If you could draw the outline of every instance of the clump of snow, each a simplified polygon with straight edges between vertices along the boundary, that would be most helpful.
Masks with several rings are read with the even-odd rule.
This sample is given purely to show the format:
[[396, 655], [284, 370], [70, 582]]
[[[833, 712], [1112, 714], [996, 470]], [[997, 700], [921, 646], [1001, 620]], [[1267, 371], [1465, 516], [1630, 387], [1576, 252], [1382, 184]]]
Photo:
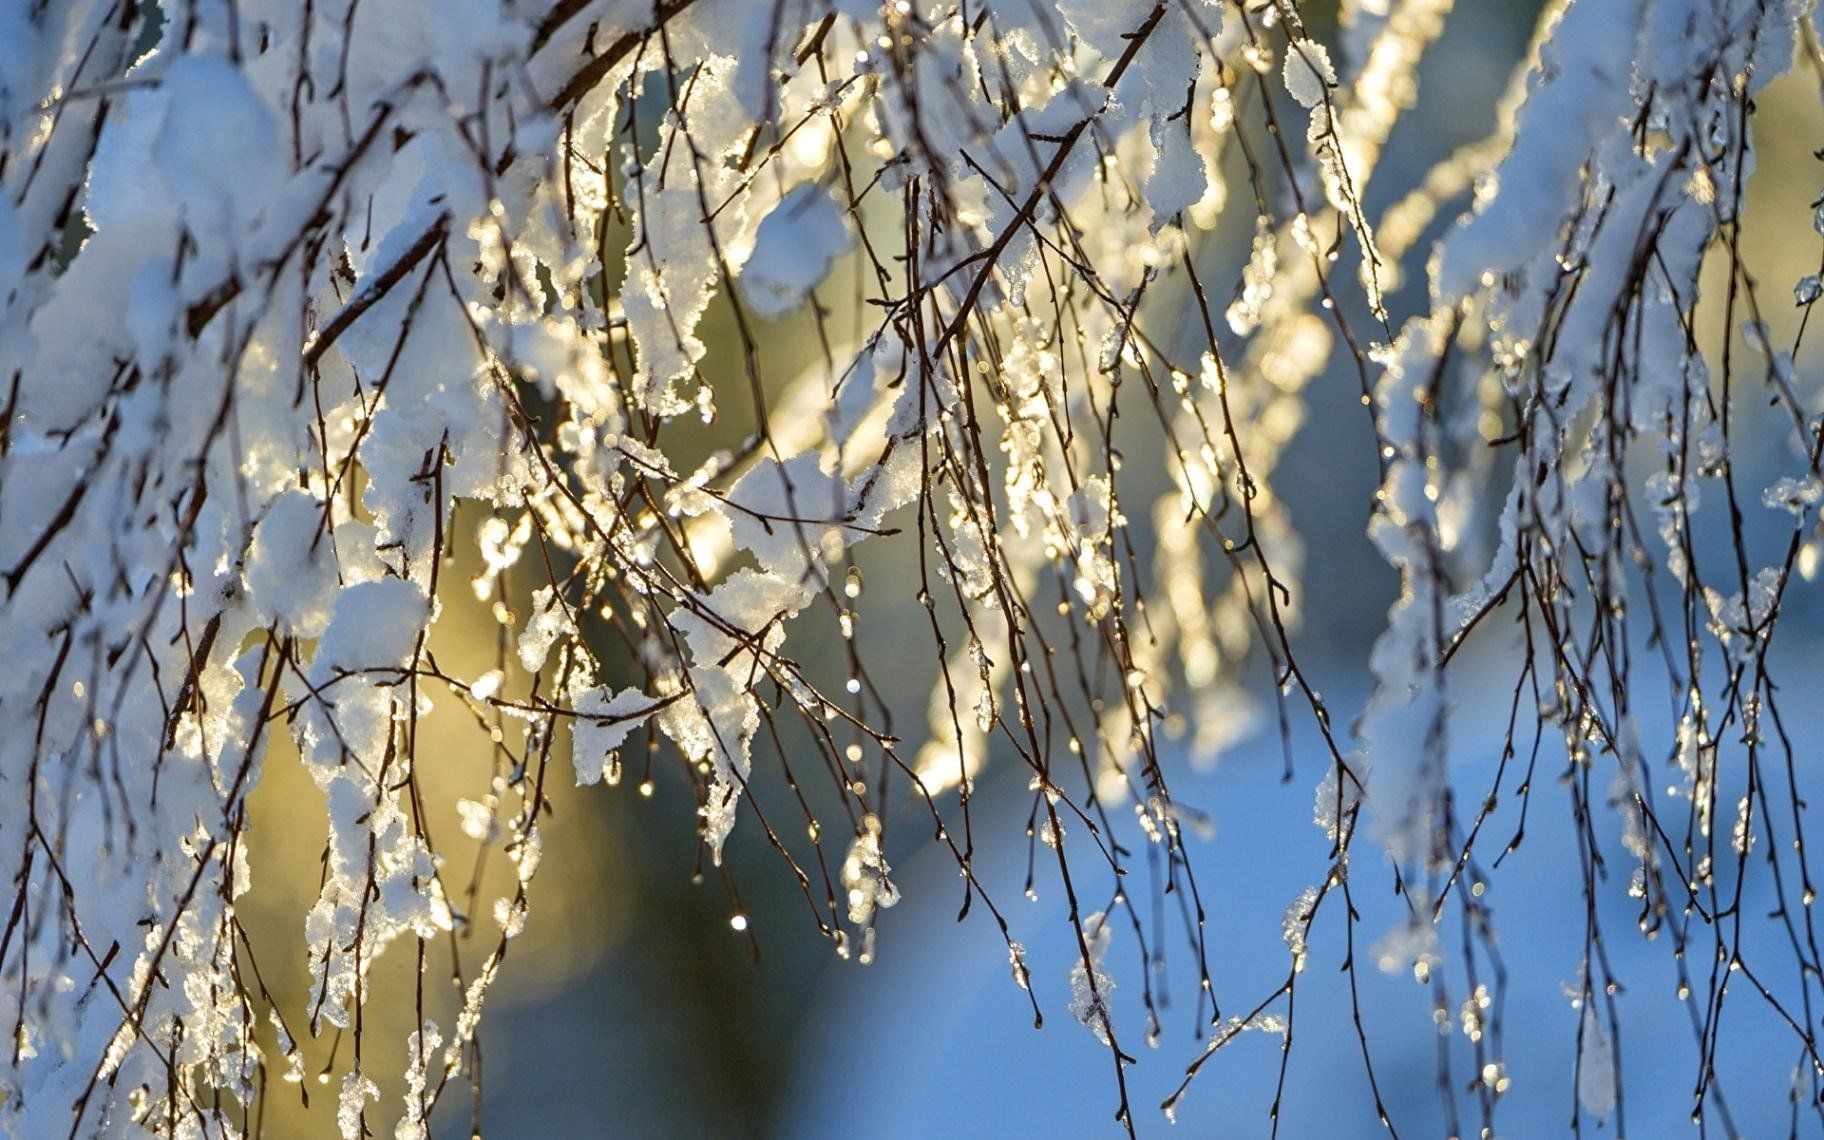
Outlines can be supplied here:
[[245, 569], [247, 588], [264, 621], [277, 621], [296, 636], [308, 639], [320, 638], [328, 626], [340, 583], [327, 525], [328, 507], [303, 492], [292, 491], [277, 497], [256, 526]]
[[1318, 897], [1317, 888], [1307, 885], [1287, 907], [1282, 918], [1282, 937], [1292, 958], [1294, 972], [1303, 972], [1308, 953], [1308, 931]]
[[1289, 45], [1285, 54], [1282, 75], [1287, 90], [1298, 103], [1307, 109], [1315, 109], [1324, 102], [1328, 90], [1336, 84], [1336, 74], [1326, 48], [1315, 40], [1301, 39]]
[[600, 783], [608, 769], [611, 755], [644, 720], [657, 703], [637, 690], [626, 690], [610, 696], [605, 689], [591, 689], [579, 694], [573, 694], [573, 707], [576, 714], [573, 729], [573, 762], [578, 785]]
[[1615, 1066], [1608, 1035], [1590, 999], [1586, 997], [1583, 1004], [1578, 1050], [1576, 1083], [1578, 1103], [1582, 1110], [1602, 1122], [1613, 1116], [1618, 1100], [1619, 1091]]
[[244, 70], [221, 54], [205, 53], [176, 55], [164, 73], [160, 87], [167, 109], [152, 144], [154, 167], [192, 230], [240, 240], [246, 235], [277, 188], [286, 164], [281, 157], [278, 124]]
[[1824, 480], [1813, 474], [1796, 477], [1782, 477], [1764, 491], [1762, 498], [1763, 505], [1771, 509], [1785, 510], [1801, 518], [1824, 497]]
[[1106, 912], [1098, 911], [1087, 916], [1082, 923], [1083, 938], [1088, 947], [1087, 964], [1081, 956], [1073, 963], [1070, 973], [1071, 1000], [1069, 1007], [1072, 1016], [1091, 1031], [1102, 1044], [1108, 1045], [1111, 1031], [1109, 997], [1115, 983], [1111, 975], [1101, 967], [1110, 945], [1112, 932], [1109, 928]]
[[853, 239], [844, 210], [828, 192], [808, 182], [787, 193], [759, 223], [753, 249], [737, 278], [743, 300], [762, 317], [776, 318], [796, 309], [828, 273], [836, 258], [848, 249]]
[[764, 571], [795, 581], [841, 550], [846, 541], [847, 484], [824, 471], [816, 452], [805, 452], [781, 463], [768, 459], [761, 461], [728, 493], [729, 519], [736, 546], [752, 551]]

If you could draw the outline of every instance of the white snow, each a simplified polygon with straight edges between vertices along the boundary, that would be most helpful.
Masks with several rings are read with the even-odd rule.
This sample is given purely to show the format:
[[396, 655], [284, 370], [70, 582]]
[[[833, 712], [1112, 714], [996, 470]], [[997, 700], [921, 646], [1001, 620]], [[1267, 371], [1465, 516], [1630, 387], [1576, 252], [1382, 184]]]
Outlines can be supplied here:
[[1287, 91], [1300, 105], [1309, 110], [1319, 107], [1325, 100], [1327, 91], [1336, 84], [1336, 73], [1326, 48], [1318, 42], [1301, 38], [1289, 45], [1285, 52], [1282, 75]]
[[841, 207], [828, 192], [808, 182], [792, 190], [773, 207], [759, 224], [752, 252], [741, 268], [737, 280], [744, 301], [762, 317], [777, 318], [799, 307], [811, 290], [825, 278], [837, 257], [850, 247], [852, 238], [848, 221]]

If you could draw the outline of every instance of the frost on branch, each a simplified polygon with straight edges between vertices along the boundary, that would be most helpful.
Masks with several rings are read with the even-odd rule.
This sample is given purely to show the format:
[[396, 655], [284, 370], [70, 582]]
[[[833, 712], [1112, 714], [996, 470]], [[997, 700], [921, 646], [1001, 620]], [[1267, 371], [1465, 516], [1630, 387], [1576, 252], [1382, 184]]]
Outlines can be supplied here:
[[[1185, 1081], [1244, 1029], [1290, 1034], [1293, 991], [1342, 930], [1437, 991], [1493, 951], [1484, 825], [1513, 786], [1458, 788], [1451, 677], [1481, 629], [1522, 628], [1511, 718], [1559, 745], [1576, 818], [1614, 807], [1644, 934], [1696, 945], [1692, 914], [1741, 923], [1715, 895], [1769, 861], [1788, 917], [1814, 897], [1800, 830], [1793, 741], [1767, 657], [1791, 591], [1817, 570], [1821, 440], [1797, 341], [1778, 345], [1740, 245], [1754, 97], [1795, 58], [1799, 0], [1581, 0], [1553, 5], [1492, 136], [1449, 157], [1374, 219], [1364, 194], [1452, 6], [1444, 0], [1350, 0], [1328, 44], [1293, 2], [628, 0], [147, 4], [75, 0], [0, 11], [0, 643], [0, 854], [16, 896], [0, 939], [0, 1018], [16, 1039], [0, 1087], [1, 1129], [234, 1135], [320, 1063], [340, 1133], [365, 1136], [403, 1103], [399, 1135], [428, 1135], [439, 1100], [479, 1074], [478, 1025], [511, 944], [534, 924], [553, 764], [577, 783], [674, 788], [708, 865], [746, 875], [739, 852], [771, 850], [838, 952], [892, 953], [875, 926], [898, 898], [899, 835], [930, 836], [1040, 1015], [1006, 882], [977, 868], [976, 778], [1006, 764], [1031, 793], [1025, 893], [1072, 900], [1071, 1010], [1107, 1049], [1126, 1125], [1129, 1021], [1159, 1040], [1163, 987], [1114, 984], [1112, 943], [1191, 945], [1199, 986], [1188, 1016], [1212, 1034]], [[1192, 853], [1211, 820], [1171, 790], [1177, 754], [1206, 765], [1265, 716], [1248, 669], [1272, 678], [1271, 714], [1311, 786], [1323, 874], [1282, 915], [1287, 981], [1240, 1014], [1214, 975]], [[1357, 438], [1380, 483], [1366, 528], [1402, 586], [1371, 656], [1366, 709], [1331, 707], [1296, 653], [1309, 549], [1275, 483], [1321, 376], [1364, 402]], [[309, 778], [297, 805], [322, 860], [282, 949], [242, 920], [266, 855], [255, 791], [279, 763]], [[1351, 878], [1384, 869], [1355, 850], [1365, 805], [1411, 914], [1395, 931], [1361, 931]], [[1702, 266], [1721, 257], [1730, 281], [1722, 357], [1700, 344]], [[1742, 463], [1744, 391], [1767, 397], [1783, 468]], [[1586, 1114], [1622, 1113], [1620, 1079], [1589, 1057], [1576, 1080]], [[1635, 709], [1648, 668], [1664, 671], [1673, 727], [1658, 734]], [[443, 972], [455, 983], [420, 1006], [374, 971]], [[300, 957], [303, 1001], [268, 993], [258, 958]], [[487, 896], [454, 872], [485, 846], [505, 857]], [[1807, 1003], [1824, 970], [1804, 948], [1793, 973]], [[1438, 932], [1447, 912], [1466, 920], [1468, 962]], [[1476, 1093], [1491, 1129], [1502, 1061]], [[1579, 853], [1596, 898], [1601, 837]], [[1579, 1038], [1606, 1039], [1586, 1000]]]

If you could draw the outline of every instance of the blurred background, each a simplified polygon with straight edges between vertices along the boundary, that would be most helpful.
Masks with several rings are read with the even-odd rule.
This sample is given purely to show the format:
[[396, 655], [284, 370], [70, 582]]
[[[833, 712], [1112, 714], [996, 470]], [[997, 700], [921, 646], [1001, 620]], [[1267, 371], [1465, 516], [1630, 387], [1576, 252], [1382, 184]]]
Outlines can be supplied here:
[[[488, 1137], [1114, 1135], [1116, 1096], [1110, 1055], [1067, 1011], [1075, 947], [1055, 874], [1024, 899], [1029, 772], [991, 760], [976, 788], [977, 869], [1026, 947], [1045, 1027], [1037, 1031], [998, 934], [981, 910], [957, 924], [963, 884], [909, 796], [890, 806], [888, 857], [904, 901], [881, 917], [876, 961], [839, 960], [744, 805], [721, 873], [700, 857], [690, 786], [662, 760], [645, 796], [638, 757], [617, 787], [572, 788], [566, 761], [546, 781], [553, 805], [525, 932], [512, 942], [484, 1018], [481, 1120]], [[1190, 841], [1210, 924], [1215, 995], [1224, 1013], [1244, 1014], [1286, 974], [1279, 918], [1300, 889], [1323, 876], [1329, 843], [1311, 821], [1313, 792], [1328, 762], [1295, 716], [1295, 778], [1283, 783], [1281, 744], [1269, 727], [1206, 770], [1173, 772], [1174, 795], [1210, 813], [1214, 837]], [[1548, 746], [1524, 844], [1489, 886], [1508, 971], [1502, 1059], [1511, 1082], [1497, 1118], [1512, 1136], [1562, 1135], [1574, 1116], [1572, 1069], [1581, 1017], [1571, 1004], [1584, 932], [1569, 804], [1549, 786], [1561, 763]], [[1307, 421], [1275, 481], [1311, 551], [1296, 647], [1343, 724], [1365, 700], [1365, 659], [1394, 593], [1395, 577], [1363, 537], [1376, 472], [1355, 378], [1335, 370], [1312, 386]], [[1462, 2], [1421, 69], [1419, 102], [1398, 127], [1367, 196], [1375, 218], [1436, 161], [1489, 133], [1496, 103], [1525, 51], [1537, 3]], [[1636, 909], [1619, 883], [1601, 904], [1617, 975], [1625, 979], [1622, 1049], [1628, 1127], [1642, 1137], [1687, 1130], [1698, 1059], [1666, 949], [1634, 936]], [[1334, 917], [1317, 927], [1299, 993], [1280, 1135], [1384, 1136], [1366, 1086], [1342, 974], [1343, 930]], [[299, 935], [303, 905], [315, 896], [321, 817], [310, 783], [275, 749], [256, 797], [256, 889], [242, 901], [272, 992], [295, 1003], [308, 986]], [[1810, 219], [1824, 134], [1814, 76], [1783, 79], [1760, 99], [1757, 172], [1749, 190], [1749, 258], [1777, 293], [1818, 266]], [[1451, 1050], [1459, 1101], [1472, 1075], [1462, 1033], [1433, 1029], [1430, 991], [1409, 974], [1362, 970], [1360, 998], [1384, 1101], [1404, 1137], [1446, 1135], [1438, 1094], [1439, 1049]], [[1171, 966], [1155, 981], [1172, 1001], [1156, 1049], [1143, 1044], [1138, 959], [1119, 937], [1111, 960], [1116, 1024], [1141, 1062], [1127, 1074], [1141, 1134], [1167, 1127], [1157, 1108], [1201, 1051], [1193, 968], [1178, 926], [1165, 924]], [[860, 647], [906, 738], [922, 732], [933, 660], [909, 570], [862, 547], [870, 607]], [[1746, 998], [1729, 1006], [1735, 1052], [1716, 1059], [1737, 1129], [1749, 1136], [1787, 1132], [1796, 1046], [1766, 1007]], [[1250, 1032], [1213, 1060], [1179, 1106], [1185, 1135], [1267, 1136], [1281, 1054], [1277, 1037]], [[1488, 788], [1512, 681], [1508, 634], [1493, 628], [1461, 663], [1453, 731], [1455, 775], [1470, 797]], [[495, 759], [476, 747], [472, 722], [432, 719], [430, 798], [485, 797]], [[1818, 591], [1806, 584], [1791, 594], [1780, 658], [1788, 689], [1824, 682]], [[803, 313], [764, 326], [764, 376], [787, 377], [820, 366], [818, 331]], [[436, 641], [456, 670], [488, 668], [495, 629], [479, 602], [444, 613]], [[1196, 239], [1202, 274], [1224, 292], [1239, 278], [1253, 224], [1244, 208]], [[1363, 938], [1393, 928], [1403, 910], [1379, 853], [1366, 841], [1356, 849]], [[504, 857], [464, 842], [452, 812], [440, 848], [477, 853], [470, 907], [483, 910], [511, 879]], [[808, 613], [791, 634], [800, 659], [840, 671], [843, 648], [826, 613]], [[704, 326], [712, 362], [739, 357], [731, 319], [721, 303]], [[492, 927], [476, 922], [452, 940], [469, 976], [495, 943]], [[764, 740], [756, 744], [755, 794], [765, 804], [789, 795]], [[402, 945], [376, 965], [377, 985], [412, 986], [415, 963]], [[1423, 275], [1414, 269], [1389, 303], [1395, 324], [1425, 305]], [[438, 1135], [465, 1133], [474, 1108], [457, 1095], [439, 1107]], [[1788, 458], [1775, 449], [1742, 460], [1749, 486], [1763, 486]], [[331, 1087], [287, 1123], [306, 1133], [334, 1112]], [[1304, 4], [1312, 34], [1334, 44], [1334, 5]], [[370, 1026], [389, 1056], [411, 1024]], [[1800, 360], [1801, 391], [1816, 405], [1816, 359]], [[706, 430], [704, 449], [733, 443], [740, 424]], [[1775, 340], [1791, 337], [1792, 309], [1773, 312]], [[328, 1038], [306, 1046], [315, 1063], [340, 1046]], [[466, 884], [472, 872], [452, 856], [446, 880]], [[1510, 805], [1489, 824], [1505, 834], [1516, 822]], [[396, 1084], [385, 1084], [384, 1118], [396, 1115]], [[1447, 922], [1446, 953], [1462, 938]]]

